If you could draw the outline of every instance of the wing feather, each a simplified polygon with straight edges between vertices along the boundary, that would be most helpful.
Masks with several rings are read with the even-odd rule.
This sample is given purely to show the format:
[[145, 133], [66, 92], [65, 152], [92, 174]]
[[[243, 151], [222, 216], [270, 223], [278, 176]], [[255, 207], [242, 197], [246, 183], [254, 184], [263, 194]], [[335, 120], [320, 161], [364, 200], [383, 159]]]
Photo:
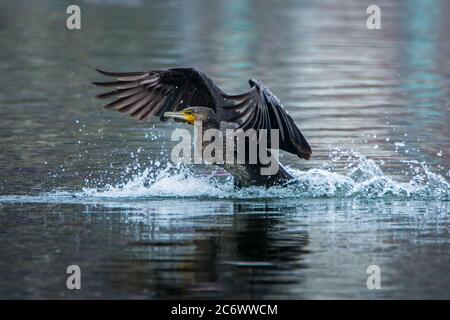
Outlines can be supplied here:
[[247, 93], [238, 95], [223, 95], [225, 103], [220, 111], [223, 118], [228, 121], [237, 123], [239, 128], [244, 130], [253, 129], [264, 129], [268, 130], [268, 141], [270, 145], [270, 130], [276, 129], [279, 130], [279, 149], [295, 154], [304, 159], [309, 159], [311, 155], [311, 148], [291, 117], [289, 116], [279, 100], [271, 91], [260, 82], [251, 79], [249, 82], [252, 87]]
[[102, 87], [112, 87], [114, 90], [98, 95], [99, 99], [115, 98], [115, 100], [105, 105], [104, 108], [117, 111], [128, 114], [132, 117], [142, 120], [148, 119], [154, 116], [162, 116], [164, 112], [181, 110], [193, 103], [199, 102], [206, 107], [215, 108], [216, 104], [214, 100], [214, 95], [221, 90], [210, 84], [214, 83], [202, 73], [192, 68], [175, 68], [177, 69], [159, 70], [154, 70], [146, 72], [112, 72], [95, 69], [100, 73], [107, 76], [116, 78], [114, 81], [100, 82], [93, 82], [93, 84]]
[[96, 96], [101, 99], [114, 98], [115, 100], [105, 105], [104, 108], [127, 114], [141, 121], [157, 116], [163, 121], [167, 120], [162, 115], [167, 111], [178, 111], [190, 106], [200, 106], [212, 108], [215, 112], [218, 120], [232, 123], [237, 127], [244, 130], [255, 129], [279, 130], [279, 148], [286, 151], [297, 155], [302, 158], [309, 159], [311, 152], [310, 146], [292, 119], [287, 113], [279, 100], [266, 86], [256, 80], [250, 79], [251, 89], [245, 93], [237, 95], [228, 95], [219, 89], [210, 78], [193, 68], [176, 68], [165, 70], [153, 70], [146, 72], [110, 72], [96, 69], [102, 74], [114, 78], [114, 81], [100, 82], [93, 82], [96, 86], [113, 88], [113, 90]]

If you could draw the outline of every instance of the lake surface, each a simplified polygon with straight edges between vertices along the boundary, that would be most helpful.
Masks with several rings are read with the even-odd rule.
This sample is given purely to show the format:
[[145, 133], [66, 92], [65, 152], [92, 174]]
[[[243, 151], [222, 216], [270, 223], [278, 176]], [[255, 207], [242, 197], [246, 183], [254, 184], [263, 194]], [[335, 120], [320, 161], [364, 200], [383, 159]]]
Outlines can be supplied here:
[[[66, 10], [71, 1], [20, 1], [0, 2], [0, 299], [43, 299], [115, 298], [158, 299], [176, 298], [313, 299], [336, 299], [450, 298], [450, 37], [450, 3], [443, 1], [381, 1], [382, 30], [366, 29], [366, 8], [372, 1], [277, 1], [146, 1], [98, 0], [80, 1], [83, 29], [71, 32], [65, 28]], [[94, 96], [100, 92], [89, 83], [105, 79], [93, 70], [134, 71], [166, 68], [191, 65], [209, 74], [226, 93], [246, 92], [249, 78], [261, 79], [279, 97], [314, 149], [310, 162], [285, 153], [280, 159], [297, 179], [293, 185], [283, 188], [249, 188], [235, 191], [229, 178], [214, 174], [213, 168], [170, 165], [171, 133], [177, 126], [172, 123], [162, 124], [155, 120], [141, 124], [119, 114], [103, 110]], [[81, 290], [66, 289], [66, 267], [77, 264], [81, 269]], [[367, 268], [373, 264], [381, 269], [381, 289], [367, 289]]]

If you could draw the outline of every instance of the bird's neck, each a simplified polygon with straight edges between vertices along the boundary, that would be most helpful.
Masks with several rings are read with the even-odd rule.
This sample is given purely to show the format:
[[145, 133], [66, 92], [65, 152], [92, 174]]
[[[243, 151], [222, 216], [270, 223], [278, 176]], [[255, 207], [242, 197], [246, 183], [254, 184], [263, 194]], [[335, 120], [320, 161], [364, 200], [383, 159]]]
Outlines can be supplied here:
[[202, 127], [201, 128], [202, 132], [203, 132], [210, 129], [220, 129], [220, 126], [216, 119], [210, 119], [207, 121], [203, 121], [198, 123], [197, 125]]
[[198, 149], [202, 153], [205, 148], [212, 142], [207, 139], [205, 141], [205, 133], [209, 130], [220, 130], [220, 126], [216, 120], [214, 119], [208, 119], [208, 121], [204, 121], [200, 122], [194, 124], [194, 140], [196, 145], [197, 151]]

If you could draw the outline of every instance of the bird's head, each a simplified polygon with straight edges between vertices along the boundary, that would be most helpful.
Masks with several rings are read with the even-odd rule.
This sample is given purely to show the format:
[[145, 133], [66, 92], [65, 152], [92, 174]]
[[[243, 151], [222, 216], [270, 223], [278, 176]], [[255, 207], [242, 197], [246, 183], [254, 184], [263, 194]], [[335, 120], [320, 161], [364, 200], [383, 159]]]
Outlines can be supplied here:
[[192, 125], [197, 121], [202, 122], [216, 122], [216, 118], [215, 113], [211, 108], [203, 107], [197, 107], [188, 107], [178, 112], [165, 112], [163, 116], [165, 118], [173, 118], [178, 121], [185, 122]]

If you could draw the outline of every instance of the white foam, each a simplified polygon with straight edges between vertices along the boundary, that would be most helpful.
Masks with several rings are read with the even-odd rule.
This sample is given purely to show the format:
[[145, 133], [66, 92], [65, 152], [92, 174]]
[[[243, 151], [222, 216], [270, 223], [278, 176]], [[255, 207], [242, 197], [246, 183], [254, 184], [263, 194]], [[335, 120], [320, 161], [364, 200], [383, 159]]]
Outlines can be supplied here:
[[[406, 162], [410, 167], [411, 173], [409, 181], [398, 181], [383, 172], [380, 166], [370, 159], [359, 153], [352, 151], [334, 151], [331, 155], [331, 159], [320, 168], [303, 171], [287, 168], [296, 179], [285, 186], [272, 187], [268, 188], [260, 187], [252, 187], [235, 190], [231, 179], [212, 176], [198, 176], [187, 167], [183, 166], [176, 167], [169, 164], [165, 166], [150, 166], [126, 181], [117, 185], [100, 185], [94, 188], [85, 188], [80, 191], [71, 192], [55, 190], [40, 196], [46, 199], [52, 198], [103, 199], [140, 199], [193, 197], [238, 199], [279, 198], [382, 198], [386, 197], [402, 199], [425, 199], [450, 200], [450, 184], [445, 178], [432, 172], [425, 164], [414, 161]], [[11, 196], [1, 196], [0, 202], [11, 201], [21, 198], [25, 201], [29, 201], [30, 196], [23, 197]], [[334, 164], [338, 161], [344, 161], [346, 172], [338, 173], [334, 171]]]
[[108, 185], [100, 189], [85, 188], [78, 196], [97, 197], [110, 197], [114, 198], [123, 197], [129, 198], [162, 197], [195, 197], [218, 198], [237, 198], [241, 199], [258, 198], [303, 198], [338, 197], [379, 198], [383, 197], [420, 198], [432, 198], [446, 200], [450, 198], [450, 184], [441, 176], [430, 171], [424, 163], [410, 161], [411, 169], [415, 173], [409, 181], [405, 182], [396, 181], [384, 173], [382, 169], [372, 160], [359, 153], [352, 151], [334, 151], [332, 155], [331, 163], [345, 158], [347, 172], [341, 174], [325, 168], [330, 165], [327, 163], [321, 168], [304, 171], [288, 168], [296, 180], [283, 187], [252, 187], [234, 190], [231, 179], [223, 179], [219, 181], [208, 176], [197, 177], [186, 167], [179, 167], [172, 173], [166, 168], [158, 170], [150, 179], [149, 172], [155, 172], [149, 167], [141, 173], [136, 175], [126, 182], [116, 186]]

